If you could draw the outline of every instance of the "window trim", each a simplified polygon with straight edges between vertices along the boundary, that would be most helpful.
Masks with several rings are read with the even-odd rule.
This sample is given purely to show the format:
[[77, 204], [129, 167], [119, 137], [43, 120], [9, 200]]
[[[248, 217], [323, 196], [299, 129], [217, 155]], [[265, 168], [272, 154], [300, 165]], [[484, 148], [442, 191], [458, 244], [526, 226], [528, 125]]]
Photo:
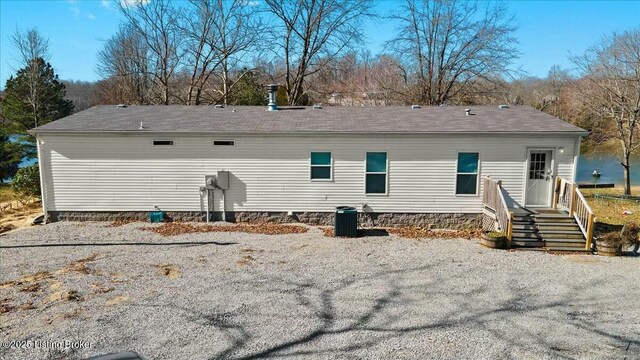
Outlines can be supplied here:
[[[333, 152], [328, 150], [309, 150], [308, 167], [308, 177], [311, 182], [334, 182], [334, 161]], [[312, 165], [311, 163], [312, 153], [329, 153], [331, 161], [329, 165]], [[316, 179], [312, 178], [312, 167], [330, 167], [330, 178], [327, 179], [321, 178]]]
[[[456, 197], [480, 197], [480, 188], [479, 190], [480, 185], [481, 159], [481, 153], [478, 151], [469, 150], [471, 151], [456, 151], [455, 172], [454, 186], [453, 190]], [[477, 173], [459, 173], [458, 171], [459, 153], [473, 153], [478, 154], [477, 167]], [[476, 175], [476, 186], [474, 194], [458, 194], [457, 189], [458, 175]]]
[[[377, 150], [368, 150], [364, 152], [364, 184], [363, 182], [364, 187], [363, 192], [365, 196], [389, 196], [389, 163], [390, 165], [389, 156], [389, 152], [381, 150], [375, 151]], [[367, 153], [385, 153], [386, 159], [386, 163], [385, 172], [367, 172]], [[366, 186], [367, 176], [368, 174], [377, 175], [385, 174], [385, 193], [368, 193]]]
[[[232, 139], [214, 139], [212, 143], [212, 146], [215, 147], [235, 147], [236, 145], [236, 141]], [[230, 142], [233, 144], [217, 144], [216, 146], [216, 142]]]
[[[152, 146], [175, 146], [175, 142], [174, 140], [164, 139], [153, 139], [152, 142]], [[170, 144], [156, 144], [156, 142], [170, 142]]]

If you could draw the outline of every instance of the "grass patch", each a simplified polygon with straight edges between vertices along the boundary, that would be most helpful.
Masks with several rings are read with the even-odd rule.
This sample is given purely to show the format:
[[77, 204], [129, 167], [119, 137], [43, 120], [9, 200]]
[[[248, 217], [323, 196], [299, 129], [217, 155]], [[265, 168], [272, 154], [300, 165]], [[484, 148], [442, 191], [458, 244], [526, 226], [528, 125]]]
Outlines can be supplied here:
[[2, 202], [6, 202], [16, 200], [18, 199], [17, 195], [13, 190], [10, 185], [11, 184], [0, 184], [0, 203]]
[[[640, 222], [640, 203], [637, 203], [633, 200], [623, 200], [596, 198], [594, 194], [621, 196], [624, 192], [623, 187], [617, 187], [613, 188], [591, 189], [580, 189], [596, 216], [597, 222], [618, 225], [622, 225], [629, 221]], [[640, 195], [640, 186], [632, 186], [632, 195]], [[623, 212], [631, 210], [632, 214], [626, 215]]]

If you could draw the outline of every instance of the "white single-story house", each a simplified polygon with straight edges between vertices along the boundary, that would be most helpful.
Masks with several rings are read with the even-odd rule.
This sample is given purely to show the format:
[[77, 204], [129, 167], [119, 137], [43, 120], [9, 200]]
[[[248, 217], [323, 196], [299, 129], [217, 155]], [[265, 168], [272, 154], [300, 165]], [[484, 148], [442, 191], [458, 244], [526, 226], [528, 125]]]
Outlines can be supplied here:
[[349, 205], [386, 223], [425, 223], [446, 227], [475, 222], [482, 211], [482, 177], [498, 178], [516, 207], [550, 207], [552, 200], [552, 185], [555, 175], [574, 180], [581, 139], [586, 131], [531, 107], [480, 106], [468, 108], [455, 106], [427, 107], [328, 107], [280, 108], [271, 112], [262, 107], [178, 106], [108, 106], [94, 107], [31, 130], [37, 138], [44, 209], [49, 220], [70, 219], [112, 219], [124, 217], [142, 217], [158, 208], [173, 218], [203, 220], [208, 212], [212, 218], [232, 220], [255, 220], [273, 217], [320, 223], [329, 223], [336, 206]]

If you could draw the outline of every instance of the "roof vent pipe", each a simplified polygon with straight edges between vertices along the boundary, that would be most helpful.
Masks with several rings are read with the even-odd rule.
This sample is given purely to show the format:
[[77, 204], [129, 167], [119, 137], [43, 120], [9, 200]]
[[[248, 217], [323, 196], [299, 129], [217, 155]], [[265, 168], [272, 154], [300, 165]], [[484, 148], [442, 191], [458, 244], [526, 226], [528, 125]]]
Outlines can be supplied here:
[[276, 96], [279, 85], [275, 84], [271, 84], [267, 86], [268, 92], [268, 106], [267, 110], [269, 111], [273, 111], [278, 110], [276, 102]]
[[471, 111], [471, 109], [465, 109], [465, 115], [468, 116], [470, 115]]

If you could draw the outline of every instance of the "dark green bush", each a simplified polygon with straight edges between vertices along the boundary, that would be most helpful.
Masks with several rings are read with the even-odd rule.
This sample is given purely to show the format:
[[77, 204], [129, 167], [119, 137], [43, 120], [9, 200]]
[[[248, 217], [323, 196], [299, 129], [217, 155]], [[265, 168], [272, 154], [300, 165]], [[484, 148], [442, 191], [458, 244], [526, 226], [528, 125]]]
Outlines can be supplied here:
[[21, 168], [17, 171], [13, 179], [11, 184], [12, 188], [19, 196], [26, 197], [39, 197], [41, 194], [39, 169], [38, 164], [34, 164], [27, 167]]

